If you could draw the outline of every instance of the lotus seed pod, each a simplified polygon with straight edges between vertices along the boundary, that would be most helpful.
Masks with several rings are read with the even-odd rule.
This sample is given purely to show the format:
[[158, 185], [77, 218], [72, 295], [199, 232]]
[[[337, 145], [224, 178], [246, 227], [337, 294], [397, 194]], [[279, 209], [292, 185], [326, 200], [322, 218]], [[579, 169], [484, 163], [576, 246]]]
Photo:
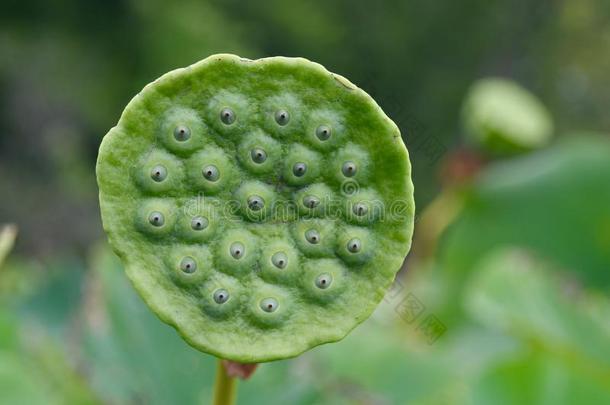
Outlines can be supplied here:
[[511, 154], [539, 148], [545, 145], [550, 141], [553, 131], [553, 125], [549, 112], [541, 102], [527, 90], [516, 83], [509, 80], [497, 78], [489, 78], [476, 81], [469, 91], [464, 102], [462, 114], [463, 123], [469, 140], [473, 143], [493, 154]]
[[253, 61], [230, 55], [214, 55], [188, 68], [170, 72], [144, 88], [127, 106], [119, 122], [103, 139], [97, 164], [102, 220], [110, 242], [124, 264], [126, 273], [151, 309], [179, 331], [180, 335], [195, 348], [222, 358], [249, 363], [289, 358], [320, 344], [340, 340], [373, 311], [392, 282], [409, 249], [413, 226], [414, 205], [408, 153], [394, 124], [365, 92], [319, 65], [300, 58], [271, 58]]

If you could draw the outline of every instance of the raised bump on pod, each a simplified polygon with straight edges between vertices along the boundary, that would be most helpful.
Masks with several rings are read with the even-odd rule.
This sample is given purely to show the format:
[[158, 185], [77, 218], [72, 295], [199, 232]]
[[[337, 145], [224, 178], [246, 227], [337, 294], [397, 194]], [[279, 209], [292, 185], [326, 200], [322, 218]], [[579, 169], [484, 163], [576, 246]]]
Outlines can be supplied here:
[[239, 135], [244, 130], [254, 117], [255, 113], [252, 107], [253, 105], [245, 95], [231, 92], [226, 90], [221, 90], [211, 98], [207, 106], [204, 110], [209, 125], [224, 135]]
[[308, 261], [304, 266], [301, 283], [305, 294], [318, 302], [324, 304], [332, 302], [346, 287], [346, 271], [345, 266], [336, 259], [318, 259]]
[[321, 217], [329, 213], [326, 211], [331, 208], [331, 204], [335, 201], [333, 192], [329, 187], [322, 183], [316, 183], [297, 192], [294, 198], [300, 213], [306, 216], [312, 216]]
[[171, 233], [173, 229], [175, 221], [175, 210], [174, 206], [169, 200], [159, 199], [152, 199], [144, 200], [137, 209], [135, 216], [135, 227], [141, 232], [150, 236], [160, 237]]
[[369, 229], [361, 227], [351, 226], [345, 226], [338, 235], [336, 248], [337, 255], [348, 264], [361, 264], [370, 260], [375, 250], [375, 239]]
[[332, 181], [340, 184], [346, 181], [357, 181], [359, 186], [363, 187], [369, 178], [370, 174], [371, 159], [368, 153], [361, 147], [352, 143], [349, 143], [333, 154], [329, 160], [330, 169], [329, 171]]
[[302, 114], [303, 108], [299, 99], [293, 95], [288, 93], [284, 93], [269, 98], [263, 102], [261, 108], [263, 115], [263, 128], [271, 134], [276, 134], [281, 136], [285, 136], [292, 132], [299, 131], [302, 127]]
[[223, 202], [209, 197], [207, 198], [201, 198], [180, 200], [179, 204], [181, 207], [177, 225], [176, 227], [178, 236], [188, 241], [197, 242], [205, 242], [211, 239], [215, 234], [221, 218], [217, 208]]
[[168, 251], [165, 257], [166, 265], [173, 280], [178, 284], [184, 286], [190, 286], [199, 284], [213, 273], [213, 269], [211, 265], [212, 261], [212, 256], [208, 247], [201, 245], [180, 245], [168, 247]]
[[299, 270], [299, 255], [297, 250], [293, 244], [289, 235], [282, 235], [284, 236], [266, 240], [263, 246], [260, 258], [260, 277], [266, 281], [270, 282], [289, 283], [294, 279]]
[[320, 154], [309, 149], [299, 144], [295, 144], [290, 147], [284, 161], [283, 177], [287, 184], [295, 186], [310, 184], [318, 178], [324, 162]]
[[244, 183], [235, 191], [234, 196], [239, 205], [239, 209], [242, 215], [247, 219], [254, 222], [268, 220], [277, 196], [272, 187], [264, 183], [257, 181], [250, 181]]
[[384, 214], [386, 209], [385, 204], [377, 192], [369, 188], [359, 190], [359, 192], [346, 197], [345, 208], [345, 214], [346, 218], [349, 222], [363, 225], [372, 223], [378, 220]]
[[250, 273], [260, 254], [258, 245], [256, 239], [250, 232], [245, 229], [233, 229], [224, 233], [215, 249], [217, 266], [219, 270], [238, 276], [243, 276]]
[[239, 311], [240, 297], [242, 294], [243, 289], [239, 281], [227, 275], [215, 272], [204, 284], [200, 289], [202, 307], [205, 313], [215, 318], [226, 318], [232, 316], [237, 315]]
[[275, 140], [261, 131], [255, 131], [245, 136], [239, 145], [237, 154], [240, 162], [248, 171], [258, 174], [268, 173], [272, 172], [279, 163], [282, 156], [282, 146]]
[[250, 315], [249, 318], [253, 323], [260, 327], [266, 327], [277, 326], [287, 319], [291, 311], [294, 299], [287, 291], [280, 287], [264, 283], [260, 281], [254, 281], [250, 289], [251, 295], [248, 301], [247, 307]]
[[299, 250], [309, 257], [334, 257], [337, 225], [335, 221], [328, 219], [304, 219], [296, 222], [292, 224], [291, 229], [292, 236]]
[[208, 131], [206, 126], [195, 110], [181, 107], [179, 108], [173, 108], [167, 111], [161, 118], [158, 133], [158, 137], [162, 144], [171, 152], [183, 156], [188, 155], [204, 146]]
[[155, 195], [168, 193], [167, 194], [174, 195], [178, 193], [181, 188], [184, 177], [184, 173], [181, 162], [174, 156], [164, 150], [154, 149], [142, 157], [138, 163], [132, 170], [132, 175], [137, 185], [146, 193]]
[[237, 175], [234, 167], [230, 160], [224, 151], [217, 147], [210, 146], [192, 156], [186, 163], [186, 168], [189, 178], [190, 183], [197, 189], [205, 192], [209, 195], [214, 195], [224, 191], [228, 193], [234, 184], [238, 183], [240, 179]]
[[312, 112], [308, 118], [305, 130], [305, 139], [307, 143], [317, 150], [328, 151], [333, 149], [342, 144], [345, 136], [345, 131], [343, 123], [343, 119], [340, 114], [334, 111], [325, 109], [321, 109]]

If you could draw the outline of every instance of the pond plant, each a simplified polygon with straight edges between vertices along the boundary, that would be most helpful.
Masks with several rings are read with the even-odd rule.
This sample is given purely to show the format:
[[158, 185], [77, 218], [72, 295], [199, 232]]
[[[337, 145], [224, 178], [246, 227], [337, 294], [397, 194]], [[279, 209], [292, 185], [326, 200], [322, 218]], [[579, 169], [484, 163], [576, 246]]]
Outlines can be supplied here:
[[214, 397], [217, 404], [233, 403], [235, 396], [235, 375], [246, 376], [258, 363], [294, 357], [318, 345], [340, 340], [371, 315], [394, 279], [409, 250], [413, 228], [414, 205], [408, 153], [397, 127], [366, 93], [341, 76], [331, 73], [320, 65], [301, 58], [276, 57], [253, 60], [220, 53], [188, 67], [171, 71], [145, 87], [126, 107], [117, 125], [103, 138], [96, 167], [103, 225], [114, 251], [120, 258], [131, 283], [158, 318], [174, 327], [190, 346], [220, 358]]

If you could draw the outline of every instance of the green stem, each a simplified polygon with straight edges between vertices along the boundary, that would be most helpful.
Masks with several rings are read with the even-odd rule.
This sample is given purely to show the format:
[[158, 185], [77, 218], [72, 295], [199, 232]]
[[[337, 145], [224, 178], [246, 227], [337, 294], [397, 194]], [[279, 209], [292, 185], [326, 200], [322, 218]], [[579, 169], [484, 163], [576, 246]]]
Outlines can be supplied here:
[[217, 369], [214, 390], [214, 394], [213, 405], [231, 405], [235, 404], [236, 394], [236, 386], [237, 382], [235, 378], [228, 375], [221, 359], [217, 359]]

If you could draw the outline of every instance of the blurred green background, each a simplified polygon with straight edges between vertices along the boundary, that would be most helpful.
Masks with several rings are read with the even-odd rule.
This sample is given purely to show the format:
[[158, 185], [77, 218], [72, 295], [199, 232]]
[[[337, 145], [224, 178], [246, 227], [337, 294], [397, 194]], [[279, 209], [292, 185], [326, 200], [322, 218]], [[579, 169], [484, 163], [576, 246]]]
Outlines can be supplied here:
[[[18, 231], [13, 247], [14, 227], [0, 233], [0, 404], [169, 404], [208, 403], [211, 392], [215, 360], [186, 346], [172, 329], [158, 321], [135, 294], [105, 242], [100, 222], [94, 168], [100, 139], [116, 122], [126, 103], [145, 85], [170, 69], [186, 66], [216, 52], [228, 52], [251, 58], [279, 55], [307, 57], [346, 77], [372, 95], [400, 128], [411, 155], [418, 211], [413, 251], [377, 313], [342, 342], [319, 347], [297, 358], [263, 365], [239, 390], [239, 404], [610, 404], [610, 105], [610, 3], [603, 0], [428, 1], [278, 0], [259, 1], [59, 0], [7, 1], [0, 8], [0, 224], [16, 224]], [[508, 149], [480, 141], [479, 130], [495, 138], [523, 136], [530, 111], [506, 106], [512, 97], [500, 91], [489, 93], [479, 105], [500, 105], [493, 118], [472, 118], [473, 83], [484, 77], [502, 77], [531, 91], [548, 110], [553, 127], [544, 146]]]

